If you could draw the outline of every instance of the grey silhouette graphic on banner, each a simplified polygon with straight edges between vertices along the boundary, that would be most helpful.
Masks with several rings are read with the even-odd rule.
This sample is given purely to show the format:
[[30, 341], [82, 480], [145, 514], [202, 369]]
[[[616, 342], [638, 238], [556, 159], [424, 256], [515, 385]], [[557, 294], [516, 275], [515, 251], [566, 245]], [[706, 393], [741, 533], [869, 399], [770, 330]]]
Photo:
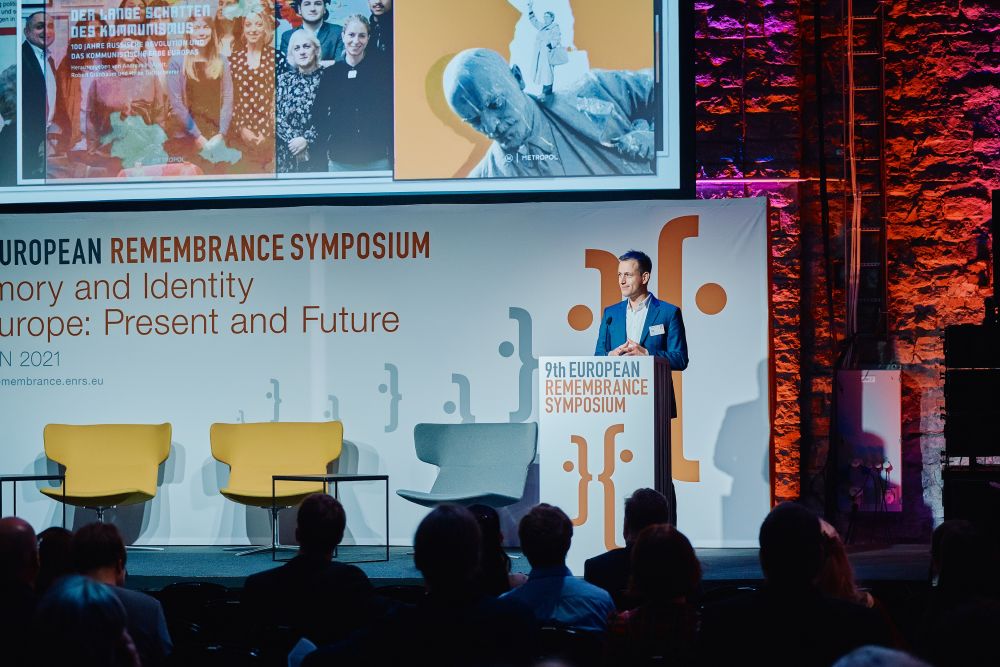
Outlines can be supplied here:
[[388, 374], [388, 384], [379, 384], [378, 391], [384, 394], [388, 393], [390, 398], [389, 413], [389, 422], [384, 428], [385, 433], [394, 432], [398, 426], [398, 405], [403, 397], [398, 390], [398, 369], [394, 364], [386, 363], [384, 367]]
[[[469, 379], [465, 375], [453, 373], [451, 377], [453, 383], [457, 385], [459, 389], [459, 400], [458, 409], [461, 419], [461, 423], [475, 423], [476, 419], [471, 413], [471, 385]], [[452, 401], [447, 401], [443, 406], [443, 410], [448, 414], [453, 414], [456, 410], [456, 404]]]
[[266, 397], [273, 400], [273, 417], [272, 422], [276, 422], [280, 421], [280, 405], [282, 401], [280, 397], [280, 390], [279, 381], [275, 379], [271, 379], [268, 381], [272, 384], [273, 388], [272, 392], [267, 392]]
[[238, 423], [246, 423], [245, 420], [245, 416], [244, 412], [241, 408], [238, 412], [239, 416], [238, 417]]
[[330, 404], [330, 409], [324, 412], [324, 416], [328, 419], [336, 421], [340, 419], [339, 412], [339, 402], [336, 396], [332, 395], [328, 395], [328, 400]]
[[[519, 390], [519, 408], [515, 411], [508, 414], [511, 423], [523, 422], [529, 419], [532, 413], [534, 385], [533, 376], [538, 367], [538, 358], [533, 355], [532, 334], [532, 319], [528, 311], [517, 307], [509, 307], [509, 317], [518, 323], [518, 356], [521, 362], [518, 384]], [[498, 351], [501, 356], [508, 358], [513, 356], [515, 345], [508, 341], [504, 341], [499, 346]]]

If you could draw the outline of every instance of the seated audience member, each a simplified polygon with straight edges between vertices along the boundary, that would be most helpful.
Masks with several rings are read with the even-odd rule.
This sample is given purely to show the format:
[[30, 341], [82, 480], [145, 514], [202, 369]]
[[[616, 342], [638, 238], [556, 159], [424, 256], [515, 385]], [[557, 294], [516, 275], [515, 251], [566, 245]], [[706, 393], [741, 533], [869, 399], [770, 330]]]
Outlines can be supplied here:
[[30, 635], [31, 621], [36, 605], [34, 586], [39, 566], [36, 538], [32, 527], [22, 519], [14, 517], [0, 518], [0, 649], [5, 664], [22, 665], [34, 660], [35, 652], [27, 639]]
[[932, 535], [931, 551], [933, 587], [919, 633], [919, 647], [921, 654], [935, 664], [974, 665], [996, 663], [995, 631], [1000, 625], [1000, 605], [996, 593], [996, 555], [990, 542], [981, 530], [971, 522], [963, 520], [948, 520], [941, 524]]
[[976, 597], [995, 593], [995, 572], [992, 561], [994, 555], [989, 540], [977, 526], [967, 520], [948, 520], [936, 528], [932, 536], [931, 551], [932, 582], [935, 586], [933, 600], [934, 606], [941, 610]]
[[479, 562], [480, 532], [475, 519], [467, 509], [456, 505], [445, 504], [437, 507], [420, 523], [414, 538], [414, 563], [424, 578], [427, 594], [416, 606], [400, 608], [382, 623], [341, 643], [322, 648], [305, 658], [304, 667], [319, 665], [397, 665], [437, 667], [478, 667], [525, 664], [531, 656], [531, 641], [535, 628], [529, 611], [516, 603], [483, 595], [473, 586]]
[[121, 603], [127, 615], [127, 627], [143, 666], [148, 667], [162, 664], [173, 648], [161, 603], [154, 598], [144, 593], [124, 588], [126, 572], [126, 550], [118, 529], [112, 524], [96, 522], [78, 529], [73, 536], [71, 547], [76, 570], [91, 579], [107, 585]]
[[853, 569], [848, 558], [844, 545], [834, 527], [824, 520], [820, 519], [821, 528], [823, 535], [824, 559], [817, 584], [820, 591], [830, 597], [856, 603], [869, 608], [874, 607], [874, 599], [870, 594], [857, 588], [854, 577]]
[[527, 581], [526, 575], [511, 572], [511, 560], [502, 546], [503, 535], [500, 529], [500, 520], [497, 511], [492, 507], [476, 504], [468, 508], [479, 524], [482, 537], [480, 559], [480, 568], [477, 578], [481, 591], [488, 595], [498, 596]]
[[626, 546], [621, 549], [615, 549], [589, 559], [584, 563], [584, 580], [605, 590], [611, 595], [620, 611], [631, 607], [625, 593], [629, 582], [632, 545], [640, 532], [649, 525], [669, 523], [669, 505], [667, 499], [660, 492], [647, 488], [637, 489], [624, 503], [624, 514], [623, 536]]
[[[816, 585], [823, 562], [823, 537], [819, 519], [803, 506], [787, 502], [775, 507], [761, 525], [759, 536], [760, 549], [759, 556], [766, 583], [759, 592], [706, 607], [703, 612], [701, 636], [699, 642], [705, 663], [711, 665], [754, 664], [785, 665], [799, 667], [829, 665], [853, 649], [868, 644], [884, 644], [887, 639], [887, 632], [879, 615], [854, 603], [823, 596]], [[780, 640], [775, 624], [780, 618]]]
[[996, 633], [1000, 625], [1000, 601], [981, 596], [949, 611], [941, 616], [935, 625], [928, 630], [933, 636], [924, 638], [922, 649], [925, 658], [933, 664], [945, 667], [953, 665], [961, 667], [987, 665], [996, 665], [999, 661], [996, 643]]
[[699, 611], [693, 601], [699, 590], [701, 575], [700, 564], [688, 539], [670, 524], [654, 524], [643, 530], [635, 540], [632, 551], [631, 597], [639, 602], [637, 608], [617, 614], [609, 625], [608, 663], [616, 665], [645, 664], [655, 657], [664, 664], [680, 666], [694, 664]]
[[353, 565], [333, 561], [333, 552], [344, 536], [346, 524], [345, 512], [339, 501], [327, 494], [313, 494], [304, 500], [298, 509], [296, 535], [300, 547], [298, 555], [280, 567], [252, 575], [246, 579], [242, 600], [246, 611], [246, 628], [251, 632], [270, 627], [287, 626], [297, 635], [320, 645], [337, 641], [370, 622], [376, 614], [375, 590], [365, 573]]
[[892, 645], [902, 645], [904, 641], [889, 613], [869, 592], [859, 589], [855, 581], [853, 568], [848, 558], [846, 549], [834, 526], [820, 518], [824, 547], [824, 560], [817, 583], [818, 588], [821, 593], [830, 597], [855, 603], [873, 610], [880, 615], [885, 627], [891, 634]]
[[81, 575], [68, 575], [55, 583], [39, 602], [34, 624], [35, 630], [34, 640], [37, 653], [30, 664], [60, 665], [78, 667], [143, 667], [147, 664], [141, 662], [126, 626], [126, 610], [113, 588]]
[[69, 530], [61, 527], [51, 527], [38, 534], [37, 542], [40, 568], [36, 580], [35, 589], [38, 595], [44, 594], [53, 583], [61, 577], [75, 572], [71, 548], [72, 534]]
[[531, 566], [528, 581], [519, 587], [503, 595], [501, 599], [515, 600], [529, 607], [539, 623], [588, 632], [602, 632], [606, 629], [609, 616], [615, 611], [611, 596], [605, 590], [575, 578], [565, 564], [573, 533], [572, 523], [566, 514], [557, 507], [542, 503], [533, 508], [519, 523], [519, 535], [522, 549]]
[[878, 646], [864, 646], [849, 653], [838, 660], [832, 667], [931, 667], [927, 663], [905, 652]]

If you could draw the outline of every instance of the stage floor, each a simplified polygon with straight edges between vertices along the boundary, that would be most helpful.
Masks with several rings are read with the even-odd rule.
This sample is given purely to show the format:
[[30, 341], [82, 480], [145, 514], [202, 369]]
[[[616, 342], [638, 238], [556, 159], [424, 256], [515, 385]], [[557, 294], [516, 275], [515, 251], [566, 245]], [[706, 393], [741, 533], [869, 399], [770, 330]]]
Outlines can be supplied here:
[[[181, 581], [208, 581], [232, 588], [241, 588], [246, 576], [281, 565], [273, 561], [270, 552], [238, 557], [220, 547], [183, 547], [173, 546], [157, 552], [129, 551], [127, 587], [139, 590], [157, 590], [170, 583]], [[927, 582], [929, 566], [929, 545], [894, 545], [885, 547], [851, 550], [850, 557], [857, 579], [863, 583], [882, 582]], [[422, 578], [414, 565], [411, 547], [391, 547], [389, 562], [360, 562], [384, 557], [384, 547], [350, 546], [341, 548], [337, 560], [356, 563], [369, 577], [375, 586], [420, 584]], [[723, 583], [758, 582], [762, 580], [757, 549], [697, 549], [705, 582]], [[510, 550], [514, 572], [527, 572], [530, 566], [517, 550]], [[285, 551], [278, 554], [278, 558], [288, 558], [295, 554]]]

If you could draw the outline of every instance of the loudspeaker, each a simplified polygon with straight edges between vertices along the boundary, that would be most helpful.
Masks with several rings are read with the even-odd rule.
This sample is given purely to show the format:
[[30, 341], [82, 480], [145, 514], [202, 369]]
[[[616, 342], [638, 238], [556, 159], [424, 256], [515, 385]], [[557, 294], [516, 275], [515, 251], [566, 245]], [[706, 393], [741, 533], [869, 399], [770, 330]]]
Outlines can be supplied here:
[[946, 451], [949, 457], [983, 457], [1000, 455], [1000, 328], [988, 324], [984, 325], [957, 325], [947, 327], [945, 331], [945, 427]]

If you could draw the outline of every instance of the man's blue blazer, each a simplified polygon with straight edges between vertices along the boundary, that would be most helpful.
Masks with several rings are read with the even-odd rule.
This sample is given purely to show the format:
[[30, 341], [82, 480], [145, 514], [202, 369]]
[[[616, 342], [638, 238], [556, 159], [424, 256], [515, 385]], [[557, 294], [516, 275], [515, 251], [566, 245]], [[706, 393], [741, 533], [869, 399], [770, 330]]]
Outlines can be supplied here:
[[[639, 343], [651, 355], [667, 358], [673, 371], [682, 371], [687, 367], [689, 359], [684, 326], [680, 309], [670, 303], [656, 299], [651, 293]], [[605, 356], [612, 350], [626, 342], [626, 317], [627, 299], [604, 309], [595, 352], [596, 356]], [[662, 334], [650, 335], [650, 328], [661, 323], [664, 329]], [[675, 398], [670, 394], [671, 415], [676, 416]]]

